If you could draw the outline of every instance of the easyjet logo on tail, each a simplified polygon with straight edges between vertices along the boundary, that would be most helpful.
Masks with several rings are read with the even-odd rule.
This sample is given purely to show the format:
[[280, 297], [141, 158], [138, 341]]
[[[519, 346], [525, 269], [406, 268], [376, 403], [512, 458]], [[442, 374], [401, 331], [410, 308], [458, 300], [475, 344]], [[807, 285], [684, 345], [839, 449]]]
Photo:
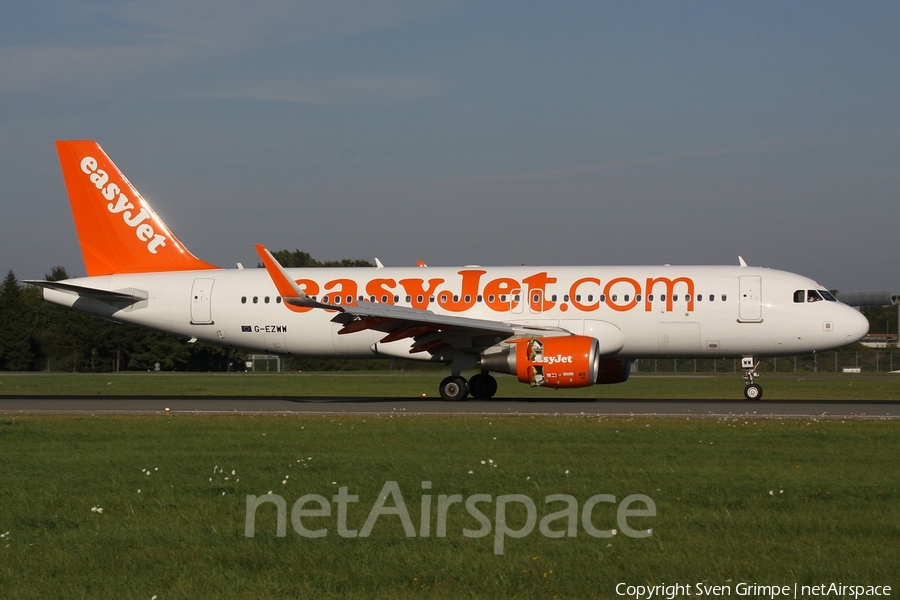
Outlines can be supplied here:
[[107, 202], [106, 208], [111, 214], [120, 214], [125, 225], [133, 229], [138, 240], [145, 243], [148, 251], [152, 254], [157, 254], [158, 248], [166, 246], [167, 239], [164, 235], [157, 233], [152, 224], [152, 215], [145, 207], [141, 207], [139, 211], [135, 212], [135, 206], [132, 202], [122, 191], [120, 184], [110, 180], [109, 174], [99, 167], [97, 159], [87, 155], [80, 162], [81, 171], [89, 176], [91, 182]]

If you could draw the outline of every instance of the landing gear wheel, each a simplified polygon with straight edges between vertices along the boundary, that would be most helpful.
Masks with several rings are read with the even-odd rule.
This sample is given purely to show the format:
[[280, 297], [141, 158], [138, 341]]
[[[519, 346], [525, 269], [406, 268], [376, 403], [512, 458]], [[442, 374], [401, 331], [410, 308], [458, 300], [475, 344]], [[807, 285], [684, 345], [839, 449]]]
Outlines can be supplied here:
[[462, 376], [449, 376], [440, 382], [439, 391], [442, 399], [446, 401], [460, 401], [465, 400], [469, 392], [469, 387], [467, 381]]
[[746, 399], [752, 401], [759, 400], [762, 398], [763, 392], [762, 387], [758, 384], [753, 383], [746, 386], [744, 390], [744, 395]]
[[498, 385], [495, 378], [487, 373], [480, 373], [471, 377], [468, 383], [470, 393], [475, 399], [482, 400], [486, 400], [491, 398], [496, 394]]

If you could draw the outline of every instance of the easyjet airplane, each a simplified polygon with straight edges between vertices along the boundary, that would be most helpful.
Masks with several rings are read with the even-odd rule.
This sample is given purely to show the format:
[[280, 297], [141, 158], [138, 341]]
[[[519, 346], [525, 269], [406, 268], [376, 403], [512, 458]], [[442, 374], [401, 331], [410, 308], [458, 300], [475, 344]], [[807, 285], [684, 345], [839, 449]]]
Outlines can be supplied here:
[[[466, 267], [356, 268], [284, 269], [263, 246], [255, 246], [266, 269], [222, 269], [196, 258], [179, 241], [96, 142], [90, 141], [57, 141], [57, 148], [88, 276], [57, 282], [35, 281], [45, 300], [112, 320], [151, 328], [214, 344], [296, 356], [358, 358], [395, 357], [445, 363], [452, 371], [438, 389], [445, 400], [493, 397], [498, 386], [491, 372], [511, 374], [531, 386], [570, 388], [627, 381], [632, 363], [636, 358], [742, 358], [746, 399], [760, 399], [763, 389], [755, 382], [757, 358], [795, 355], [834, 349], [860, 340], [868, 332], [868, 322], [857, 310], [840, 303], [821, 285], [808, 278], [782, 271], [741, 266]], [[481, 369], [467, 381], [460, 373], [467, 368]]]

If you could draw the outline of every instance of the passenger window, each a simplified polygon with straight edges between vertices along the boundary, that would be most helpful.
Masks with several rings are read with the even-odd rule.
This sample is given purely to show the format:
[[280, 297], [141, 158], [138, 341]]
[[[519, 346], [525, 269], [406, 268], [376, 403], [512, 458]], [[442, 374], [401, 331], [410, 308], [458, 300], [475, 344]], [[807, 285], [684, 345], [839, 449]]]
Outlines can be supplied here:
[[672, 298], [673, 301], [678, 301], [678, 295], [676, 294], [674, 294]]
[[723, 302], [727, 301], [727, 296], [726, 294], [722, 294], [721, 298]]
[[258, 297], [256, 296], [254, 296], [252, 301], [253, 301], [254, 304], [257, 304], [258, 302]]
[[244, 304], [246, 304], [247, 300], [247, 297], [245, 296], [244, 295], [241, 299], [241, 303]]
[[268, 296], [267, 295], [264, 299], [264, 303], [268, 304], [270, 301], [270, 297]]
[[281, 296], [277, 296], [276, 299], [276, 303], [279, 304], [282, 302], [282, 298]]

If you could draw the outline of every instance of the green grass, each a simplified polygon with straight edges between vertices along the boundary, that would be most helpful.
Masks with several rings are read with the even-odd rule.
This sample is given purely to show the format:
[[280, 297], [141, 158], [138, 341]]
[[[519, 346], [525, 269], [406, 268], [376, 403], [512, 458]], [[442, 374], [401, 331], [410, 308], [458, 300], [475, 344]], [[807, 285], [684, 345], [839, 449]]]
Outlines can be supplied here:
[[[710, 584], [814, 584], [834, 582], [897, 586], [900, 582], [900, 477], [900, 432], [895, 421], [534, 417], [86, 416], [0, 415], [0, 595], [13, 598], [260, 598], [615, 598], [615, 585], [706, 581]], [[506, 539], [503, 555], [493, 553], [494, 534], [476, 540], [462, 536], [462, 528], [478, 529], [478, 523], [463, 509], [450, 513], [446, 538], [431, 537], [406, 537], [397, 516], [381, 516], [369, 537], [345, 539], [335, 533], [335, 517], [308, 517], [303, 524], [329, 530], [325, 538], [305, 539], [288, 527], [286, 537], [277, 538], [274, 506], [264, 504], [257, 513], [255, 538], [245, 537], [246, 496], [275, 492], [291, 506], [303, 494], [319, 494], [329, 499], [343, 486], [360, 499], [348, 509], [348, 526], [359, 530], [385, 481], [398, 481], [415, 527], [420, 524], [422, 481], [430, 481], [434, 507], [439, 494], [523, 494], [536, 501], [539, 519], [562, 506], [544, 507], [546, 494], [571, 494], [580, 504], [595, 494], [645, 494], [655, 500], [657, 517], [632, 517], [634, 528], [653, 527], [652, 537], [597, 539], [586, 534], [579, 521], [577, 536], [551, 540], [534, 531], [522, 539]], [[614, 507], [600, 504], [593, 513], [597, 528], [616, 527]], [[509, 525], [521, 527], [525, 515], [510, 509]]]
[[[118, 374], [74, 374], [8, 373], [0, 374], [0, 395], [189, 395], [212, 396], [322, 396], [373, 397], [436, 397], [438, 384], [447, 373], [360, 372], [356, 373], [275, 374], [122, 373]], [[695, 375], [684, 374], [675, 376], [638, 374], [623, 384], [594, 386], [573, 390], [533, 389], [510, 376], [498, 375], [498, 398], [544, 398], [551, 399], [586, 398], [741, 399], [744, 383], [739, 374]], [[812, 399], [817, 400], [900, 400], [900, 374], [845, 374], [791, 375], [773, 374], [758, 379], [765, 389], [764, 400]]]

